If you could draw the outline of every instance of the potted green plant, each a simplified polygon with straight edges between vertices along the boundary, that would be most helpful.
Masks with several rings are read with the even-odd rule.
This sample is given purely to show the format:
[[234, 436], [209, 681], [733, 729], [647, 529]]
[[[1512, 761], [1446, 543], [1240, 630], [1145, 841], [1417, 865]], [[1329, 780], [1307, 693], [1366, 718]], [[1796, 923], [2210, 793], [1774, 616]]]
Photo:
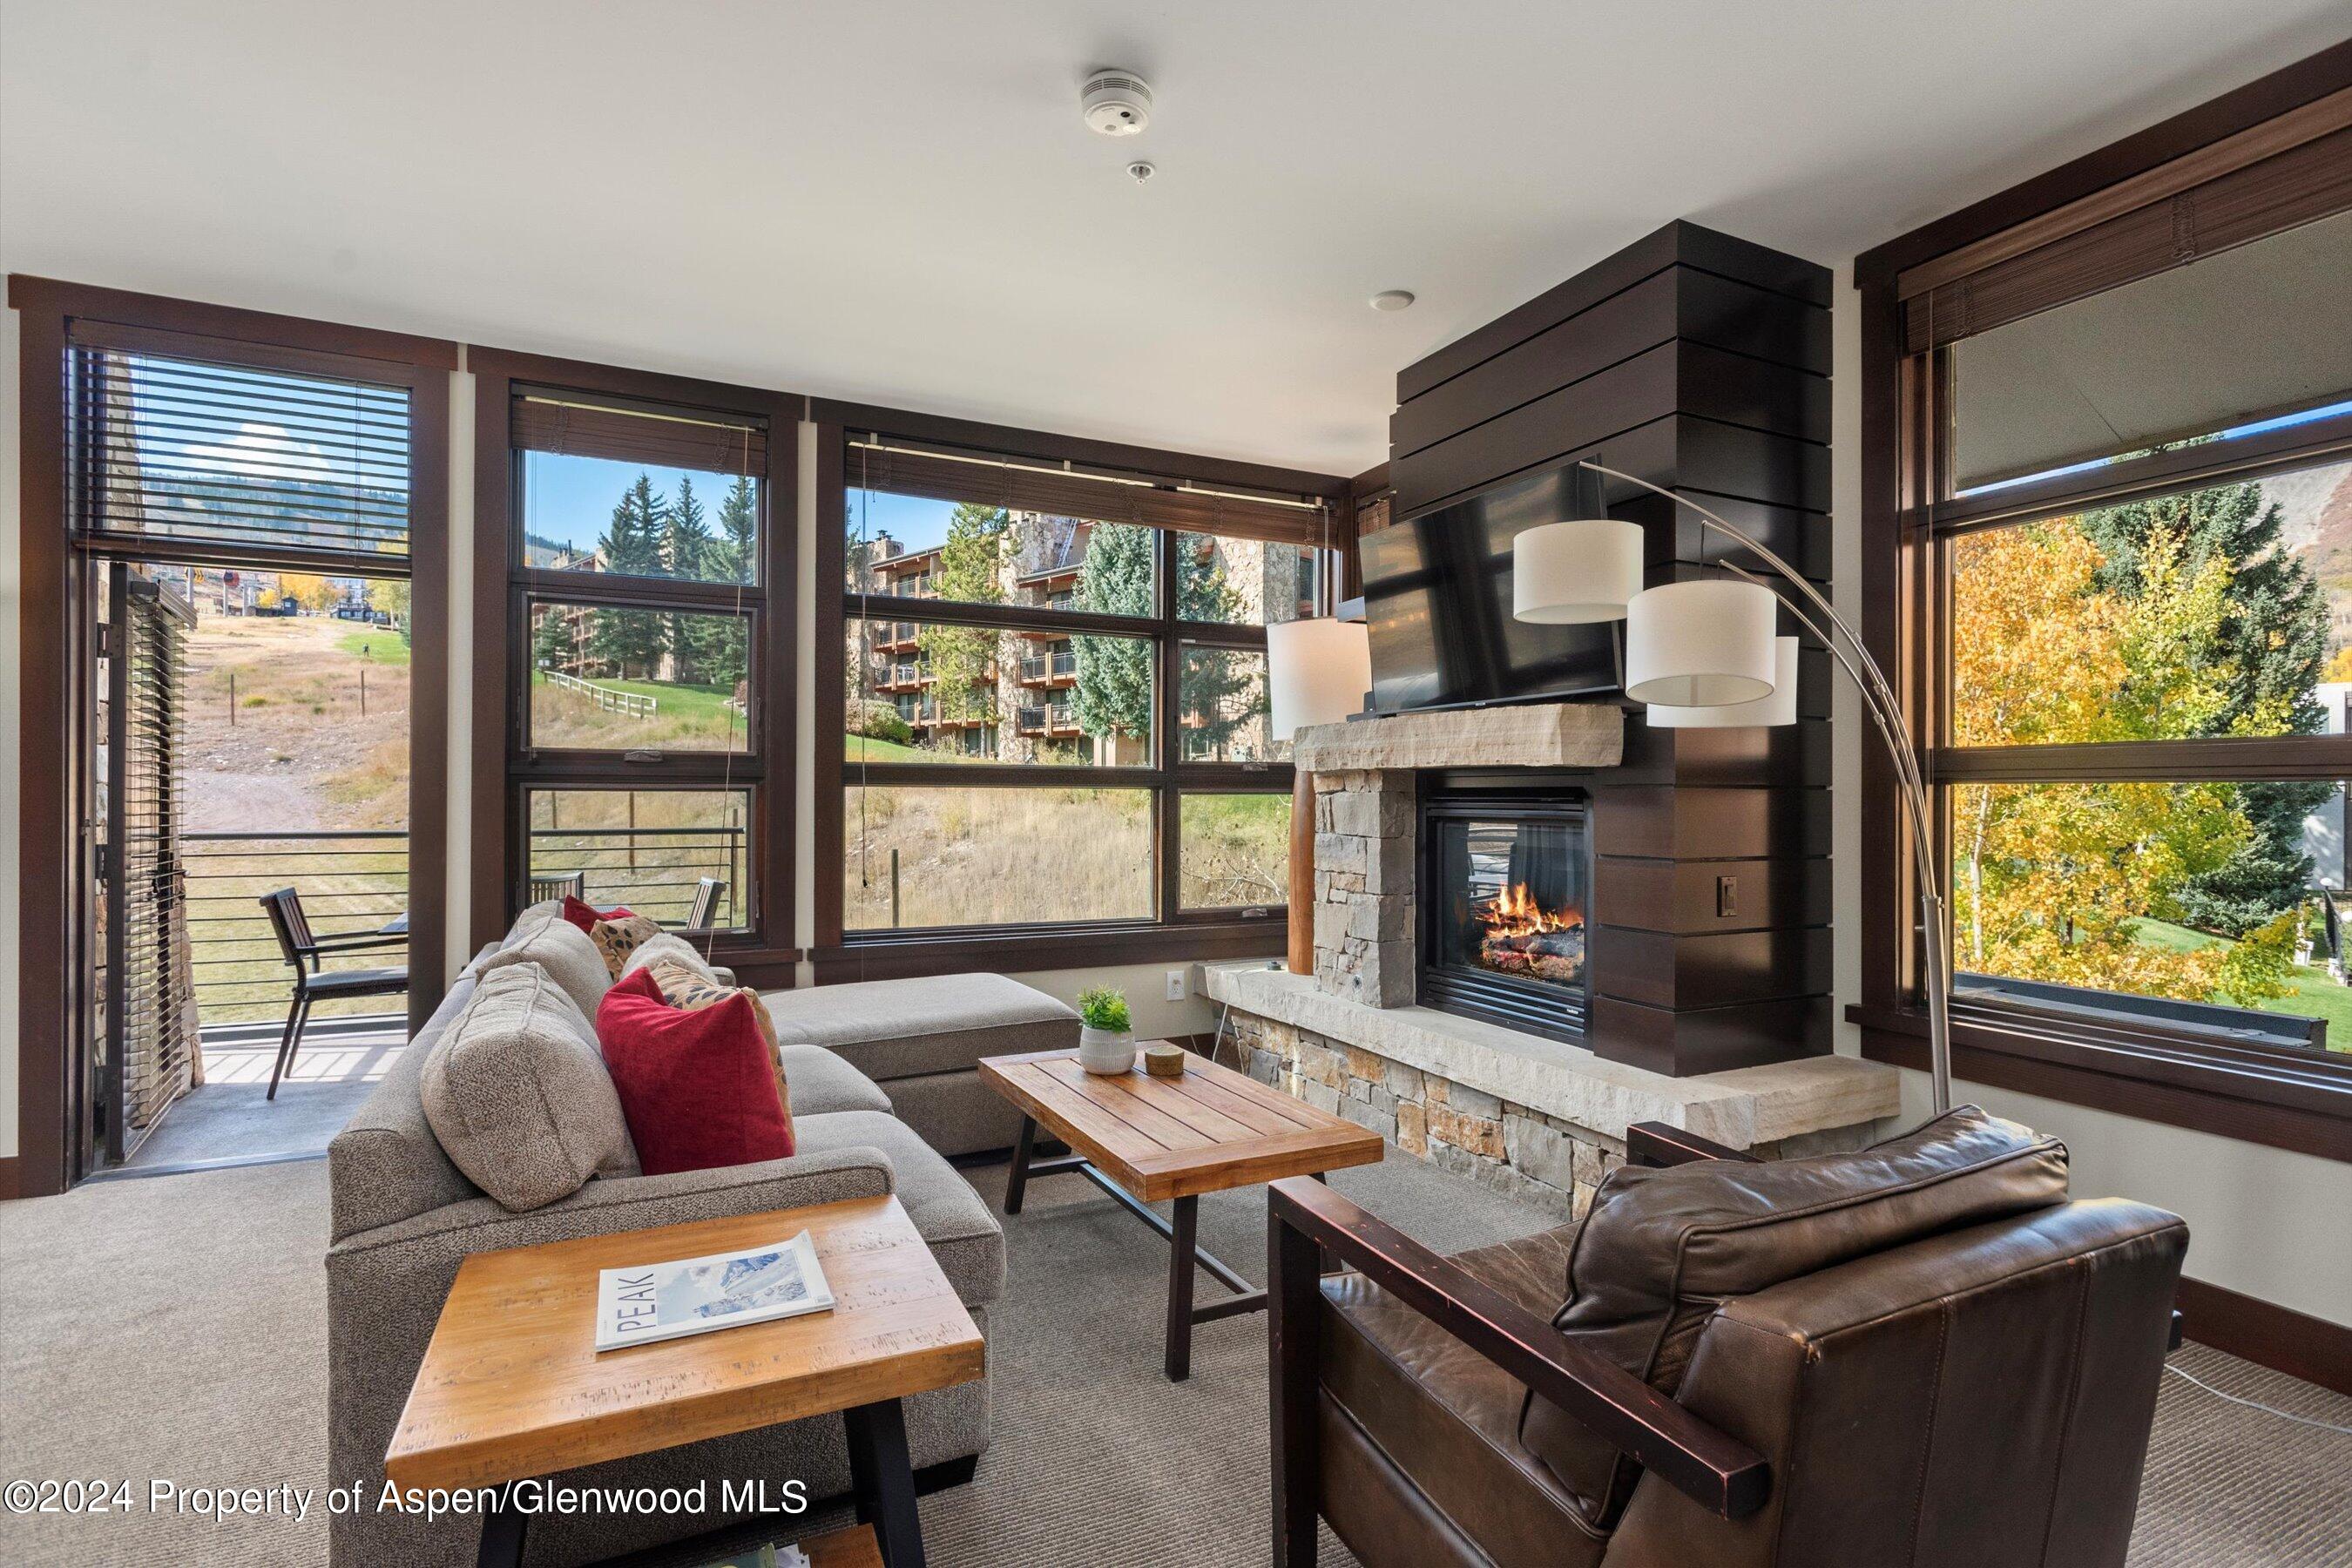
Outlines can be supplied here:
[[1106, 1075], [1123, 1074], [1132, 1069], [1135, 1055], [1129, 1005], [1123, 992], [1110, 986], [1083, 990], [1076, 1000], [1082, 1022], [1079, 1050], [1079, 1063], [1086, 1072]]

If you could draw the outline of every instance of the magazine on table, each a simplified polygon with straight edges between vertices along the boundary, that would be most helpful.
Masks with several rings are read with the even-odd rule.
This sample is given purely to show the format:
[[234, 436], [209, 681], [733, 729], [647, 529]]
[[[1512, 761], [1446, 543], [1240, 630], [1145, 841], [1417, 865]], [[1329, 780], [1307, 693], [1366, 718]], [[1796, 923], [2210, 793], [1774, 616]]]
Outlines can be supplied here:
[[600, 1271], [595, 1347], [600, 1352], [830, 1310], [835, 1303], [806, 1230], [788, 1241], [698, 1258]]

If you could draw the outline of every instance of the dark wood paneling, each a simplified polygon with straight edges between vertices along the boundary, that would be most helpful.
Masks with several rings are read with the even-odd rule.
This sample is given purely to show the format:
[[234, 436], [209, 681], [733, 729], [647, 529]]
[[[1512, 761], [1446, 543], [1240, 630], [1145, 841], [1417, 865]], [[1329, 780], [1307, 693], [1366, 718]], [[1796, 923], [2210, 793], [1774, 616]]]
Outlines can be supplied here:
[[2322, 1319], [2219, 1286], [2185, 1277], [2180, 1279], [2176, 1302], [2183, 1319], [2183, 1332], [2187, 1338], [2347, 1395], [2352, 1395], [2352, 1326]]
[[1591, 811], [1593, 842], [1599, 856], [1670, 859], [1791, 858], [1825, 852], [1829, 838], [1829, 797], [1825, 791], [1797, 788], [1686, 789], [1656, 787], [1595, 791]]
[[[1693, 268], [1675, 266], [1400, 405], [1391, 419], [1391, 452], [1412, 453], [1659, 345], [1676, 341], [1747, 358], [1765, 372], [1799, 372], [1798, 382], [1829, 374], [1831, 315], [1823, 310]], [[1799, 432], [1813, 439], [1827, 439], [1825, 402], [1813, 429]], [[1717, 355], [1709, 368], [1720, 369], [1725, 356]]]
[[447, 957], [448, 823], [450, 549], [447, 512], [450, 420], [448, 372], [435, 367], [420, 374], [411, 389], [411, 487], [421, 503], [411, 507], [411, 679], [408, 800], [408, 1015], [411, 1032], [420, 1030], [442, 1000], [451, 975]]
[[1679, 219], [1654, 231], [1510, 311], [1404, 368], [1398, 376], [1399, 399], [1410, 400], [1630, 287], [1660, 269], [1679, 263], [1826, 309], [1831, 301], [1831, 274], [1818, 265]]
[[1677, 1012], [1597, 994], [1593, 1001], [1591, 1045], [1600, 1058], [1680, 1078], [1829, 1053], [1831, 1002], [1825, 995]]
[[1792, 928], [1700, 935], [1677, 935], [1603, 925], [1591, 928], [1593, 982], [1598, 994], [1660, 1008], [1685, 1010], [1826, 994], [1832, 988], [1831, 932], [1824, 927]]
[[[1831, 724], [1824, 719], [1803, 719], [1794, 725], [1769, 728], [1689, 729], [1669, 731], [1675, 763], [1675, 782], [1683, 786], [1710, 787], [1790, 784], [1826, 789], [1832, 784]], [[1631, 724], [1644, 723], [1637, 714], [1629, 719]]]
[[[1391, 460], [1402, 507], [1413, 511], [1428, 499], [1477, 489], [1504, 474], [1555, 464], [1578, 449], [1605, 445], [1626, 432], [1673, 413], [1710, 425], [1761, 433], [1790, 443], [1823, 441], [1828, 432], [1828, 382], [1701, 345], [1676, 342], [1660, 345], [1583, 377], [1417, 452], [1401, 452]], [[1755, 477], [1727, 467], [1720, 439], [1706, 443], [1718, 476], [1732, 478], [1732, 483], [1706, 483], [1684, 462], [1677, 465], [1675, 479], [1723, 493], [1822, 510], [1826, 509], [1826, 489], [1803, 483], [1801, 464], [1770, 490], [1754, 489], [1756, 479], [1775, 479], [1790, 460], [1781, 457]], [[1640, 471], [1609, 455], [1610, 466]]]
[[1672, 267], [1504, 352], [1423, 395], [1402, 402], [1391, 417], [1391, 458], [1414, 453], [1677, 338], [1679, 299], [1676, 281], [1685, 269]]
[[[1753, 566], [1752, 552], [1687, 508], [1611, 480], [1607, 500], [1611, 515], [1641, 524], [1645, 531], [1645, 563], [1654, 568], [1677, 562], [1710, 565], [1728, 560]], [[1830, 582], [1833, 558], [1832, 521], [1822, 513], [1686, 489], [1688, 498], [1717, 513], [1819, 584]], [[1606, 461], [1617, 468], [1613, 448]]]
[[[1616, 927], [1694, 934], [1829, 923], [1834, 897], [1827, 866], [1818, 858], [1667, 861], [1602, 857], [1595, 864], [1594, 917]], [[1723, 878], [1733, 879], [1730, 914], [1721, 913]]]
[[20, 1171], [21, 1160], [19, 1156], [0, 1157], [0, 1202], [23, 1195], [20, 1189]]

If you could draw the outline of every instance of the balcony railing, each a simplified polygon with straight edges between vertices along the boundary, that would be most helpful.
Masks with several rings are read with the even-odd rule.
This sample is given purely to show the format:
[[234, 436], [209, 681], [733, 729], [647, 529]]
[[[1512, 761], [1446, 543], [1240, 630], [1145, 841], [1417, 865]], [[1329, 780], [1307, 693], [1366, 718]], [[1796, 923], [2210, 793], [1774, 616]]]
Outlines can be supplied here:
[[[377, 931], [407, 913], [408, 837], [403, 829], [367, 831], [196, 832], [182, 835], [191, 963], [202, 1028], [283, 1023], [290, 998], [292, 974], [258, 900], [268, 893], [290, 885], [300, 894], [304, 913], [317, 936]], [[317, 1004], [314, 1017], [395, 1014], [402, 1011], [398, 999], [377, 997]], [[330, 963], [330, 970], [397, 965], [404, 961], [401, 947], [373, 949]]]
[[1076, 731], [1078, 728], [1073, 706], [1067, 702], [1019, 707], [1016, 715], [1016, 730], [1025, 734], [1052, 734]]
[[1075, 678], [1076, 662], [1075, 651], [1066, 647], [1056, 649], [1047, 654], [1024, 655], [1020, 661], [1020, 679], [1024, 684]]
[[533, 827], [530, 834], [530, 868], [535, 878], [583, 872], [585, 900], [601, 908], [625, 906], [675, 928], [684, 925], [701, 878], [717, 877], [728, 884], [713, 916], [714, 930], [741, 926], [747, 884], [746, 832], [740, 825], [672, 827]]
[[[407, 914], [409, 868], [404, 829], [355, 831], [198, 832], [182, 835], [191, 966], [203, 1030], [282, 1026], [291, 995], [292, 974], [259, 901], [262, 895], [290, 885], [300, 896], [305, 915], [318, 937], [379, 931]], [[728, 882], [712, 921], [721, 931], [743, 925], [749, 860], [742, 826], [534, 829], [531, 833], [531, 869], [541, 876], [583, 871], [586, 897], [603, 908], [625, 905], [675, 927], [685, 922], [701, 877], [718, 877]], [[317, 1003], [312, 1018], [397, 1016], [404, 1011], [398, 997]], [[329, 970], [393, 966], [407, 961], [403, 948], [390, 945], [329, 961]]]

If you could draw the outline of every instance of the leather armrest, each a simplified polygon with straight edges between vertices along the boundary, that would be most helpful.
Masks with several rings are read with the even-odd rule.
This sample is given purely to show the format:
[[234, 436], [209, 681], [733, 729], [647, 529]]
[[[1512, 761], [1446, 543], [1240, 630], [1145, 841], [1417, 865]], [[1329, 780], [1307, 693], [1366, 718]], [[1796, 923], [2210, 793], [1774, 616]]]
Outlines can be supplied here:
[[[1573, 1343], [1542, 1320], [1322, 1184], [1304, 1177], [1273, 1183], [1268, 1194], [1277, 1274], [1283, 1267], [1282, 1230], [1295, 1231], [1353, 1268], [1702, 1505], [1727, 1519], [1742, 1518], [1760, 1508], [1770, 1492], [1770, 1468], [1758, 1452], [1708, 1425], [1632, 1374]], [[1269, 1284], [1270, 1296], [1283, 1289], [1279, 1278]]]

